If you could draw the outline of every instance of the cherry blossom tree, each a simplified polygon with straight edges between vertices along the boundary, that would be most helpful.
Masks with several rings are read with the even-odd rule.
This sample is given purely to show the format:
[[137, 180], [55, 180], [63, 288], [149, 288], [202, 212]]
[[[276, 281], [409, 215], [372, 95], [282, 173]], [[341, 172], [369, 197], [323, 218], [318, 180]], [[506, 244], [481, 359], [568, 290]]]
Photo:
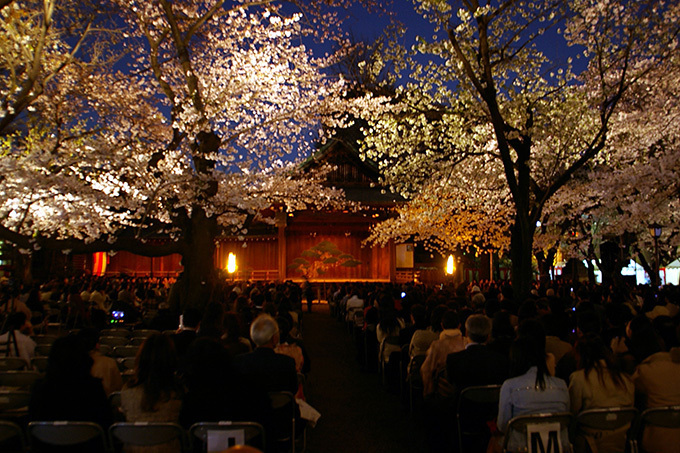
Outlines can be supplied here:
[[[212, 260], [216, 238], [221, 234], [245, 235], [251, 222], [261, 219], [261, 212], [274, 205], [287, 210], [335, 206], [341, 202], [341, 191], [321, 186], [322, 174], [300, 174], [295, 163], [309, 153], [314, 142], [324, 139], [323, 131], [342, 124], [344, 80], [330, 76], [326, 68], [338, 61], [335, 53], [316, 58], [308, 45], [316, 39], [332, 40], [336, 49], [343, 39], [335, 34], [338, 16], [324, 8], [326, 2], [294, 4], [272, 1], [115, 1], [108, 6], [116, 12], [114, 41], [109, 37], [93, 40], [87, 48], [72, 48], [68, 66], [35, 92], [19, 116], [6, 107], [2, 115], [16, 115], [3, 130], [0, 220], [2, 236], [26, 249], [57, 247], [78, 251], [125, 249], [148, 255], [181, 253], [185, 272], [178, 286], [182, 304], [205, 304], [216, 275]], [[2, 10], [2, 14], [23, 14], [26, 18], [38, 16], [40, 3], [16, 0]], [[65, 59], [61, 46], [74, 42], [65, 23], [62, 28], [47, 27], [55, 33], [48, 48]], [[11, 105], [16, 92], [8, 79], [4, 105]], [[19, 44], [33, 28], [27, 24], [25, 33], [3, 35]], [[6, 58], [4, 74], [11, 74], [20, 64]], [[45, 62], [37, 65], [42, 74], [50, 74], [55, 65]], [[169, 237], [166, 245], [149, 245], [148, 238]], [[54, 1], [54, 9], [64, 6]]]
[[[648, 228], [654, 223], [663, 226], [659, 242], [663, 266], [677, 258], [680, 244], [680, 234], [678, 221], [680, 197], [680, 153], [678, 153], [679, 136], [680, 100], [676, 88], [680, 75], [679, 56], [675, 55], [661, 63], [631, 87], [619, 113], [612, 120], [610, 126], [610, 138], [602, 155], [591, 165], [576, 175], [546, 207], [544, 218], [549, 217], [551, 223], [571, 222], [575, 225], [580, 223], [580, 236], [572, 234], [554, 237], [550, 240], [560, 244], [565, 256], [600, 261], [599, 245], [605, 241], [614, 239], [627, 249], [628, 256], [636, 257], [651, 276], [653, 272], [654, 244]], [[544, 242], [540, 234], [537, 241]]]
[[[450, 212], [493, 213], [496, 205], [510, 205], [513, 214], [509, 226], [513, 284], [520, 298], [530, 291], [534, 236], [546, 206], [579, 171], [585, 170], [605, 155], [613, 119], [622, 112], [626, 96], [639, 81], [678, 51], [678, 6], [661, 1], [582, 1], [514, 2], [442, 1], [416, 0], [416, 9], [432, 22], [432, 36], [420, 38], [413, 48], [413, 55], [401, 72], [404, 82], [393, 97], [367, 96], [357, 108], [368, 122], [365, 154], [383, 165], [386, 181], [410, 199], [434, 181], [451, 181], [467, 187], [467, 196], [455, 196], [459, 205]], [[552, 34], [570, 44], [578, 60], [557, 57], [546, 51], [545, 37]], [[575, 62], [587, 66], [581, 73], [574, 69]]]

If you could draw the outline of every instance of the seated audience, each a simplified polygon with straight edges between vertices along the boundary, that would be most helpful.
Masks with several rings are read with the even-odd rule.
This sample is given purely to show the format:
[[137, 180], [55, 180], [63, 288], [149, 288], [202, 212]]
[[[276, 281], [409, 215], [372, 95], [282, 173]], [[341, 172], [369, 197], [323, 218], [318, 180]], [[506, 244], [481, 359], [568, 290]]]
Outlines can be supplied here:
[[[568, 411], [570, 406], [569, 394], [567, 386], [563, 380], [550, 375], [546, 361], [545, 344], [545, 334], [541, 340], [540, 336], [519, 336], [515, 341], [511, 349], [511, 362], [510, 375], [514, 376], [503, 383], [500, 391], [499, 408], [497, 423], [499, 431], [506, 432], [510, 420], [516, 416], [530, 414], [564, 412]], [[509, 440], [508, 446], [510, 451], [517, 451], [526, 447], [526, 433], [513, 432]], [[569, 445], [568, 433], [562, 432], [562, 445]]]
[[251, 338], [257, 347], [252, 352], [235, 357], [235, 365], [237, 370], [248, 382], [252, 382], [257, 389], [265, 392], [278, 391], [286, 391], [295, 394], [297, 390], [297, 376], [295, 359], [275, 352], [275, 348], [279, 344], [280, 338], [279, 328], [275, 319], [268, 315], [263, 314], [257, 317], [253, 322], [250, 329]]
[[401, 353], [401, 346], [399, 343], [399, 335], [401, 331], [405, 326], [404, 321], [398, 315], [398, 313], [394, 307], [394, 301], [391, 296], [387, 294], [383, 294], [379, 300], [379, 321], [376, 330], [376, 335], [379, 346], [380, 356], [380, 360], [385, 363], [389, 363], [392, 353]]
[[[177, 365], [177, 358], [172, 340], [165, 334], [156, 333], [148, 337], [141, 346], [136, 357], [134, 375], [121, 391], [121, 408], [127, 422], [178, 422], [181, 405], [181, 387], [176, 377]], [[151, 450], [147, 447], [139, 448], [139, 451], [148, 452], [153, 451], [164, 452], [181, 451], [180, 443], [174, 443], [156, 446]]]
[[[637, 394], [641, 398], [636, 404], [642, 409], [664, 406], [680, 405], [680, 348], [673, 348], [669, 351], [664, 350], [661, 342], [655, 332], [650, 327], [652, 322], [644, 315], [640, 315], [632, 320], [629, 324], [631, 350], [639, 362], [633, 374], [632, 378]], [[680, 433], [674, 429], [659, 427], [649, 427], [644, 432], [642, 442], [643, 451], [652, 453], [663, 452], [680, 452]]]
[[509, 361], [506, 357], [491, 349], [486, 345], [491, 329], [491, 322], [486, 316], [479, 314], [469, 316], [465, 324], [466, 336], [468, 341], [463, 350], [449, 354], [446, 361], [448, 381], [452, 386], [456, 394], [469, 386], [502, 384], [508, 376], [509, 370]]
[[[29, 421], [87, 421], [99, 424], [106, 430], [113, 420], [113, 414], [101, 381], [91, 375], [92, 358], [81, 340], [75, 336], [60, 337], [54, 342], [50, 350], [46, 372], [44, 380], [36, 384], [29, 407]], [[81, 452], [87, 453], [101, 451], [101, 443], [92, 442], [77, 448], [70, 446], [59, 449], [50, 447], [48, 451]], [[32, 444], [32, 451], [43, 451], [46, 447], [35, 440]]]
[[113, 392], [120, 391], [122, 387], [122, 377], [117, 363], [115, 359], [106, 356], [99, 351], [99, 333], [94, 328], [85, 328], [78, 332], [78, 336], [83, 343], [93, 361], [91, 371], [91, 375], [102, 380], [102, 384], [107, 395]]
[[[458, 397], [461, 391], [471, 386], [492, 385], [501, 384], [508, 377], [509, 369], [509, 361], [507, 357], [491, 349], [486, 345], [491, 329], [491, 322], [485, 315], [475, 314], [468, 317], [465, 323], [465, 330], [468, 342], [463, 350], [449, 354], [446, 360], [447, 378], [454, 395], [454, 401], [458, 402]], [[465, 415], [461, 421], [463, 430], [475, 432], [484, 432], [486, 427], [486, 420], [490, 419], [488, 407], [481, 405], [467, 404], [461, 407]], [[463, 451], [483, 451], [488, 443], [491, 433], [487, 432], [488, 436], [463, 437]], [[453, 407], [457, 407], [456, 402]]]
[[242, 329], [240, 325], [240, 317], [234, 312], [226, 312], [224, 316], [223, 324], [224, 328], [224, 333], [222, 337], [222, 343], [226, 350], [232, 357], [252, 351], [252, 346], [249, 340], [240, 335]]
[[208, 337], [200, 337], [189, 347], [183, 380], [186, 390], [180, 414], [180, 423], [187, 429], [194, 423], [203, 421], [214, 422], [225, 420], [251, 420], [266, 423], [266, 414], [269, 406], [269, 402], [264, 392], [255, 393], [251, 383], [245, 380], [235, 371], [232, 357], [222, 345], [216, 339]]
[[[632, 407], [634, 403], [634, 385], [628, 376], [620, 372], [618, 365], [613, 354], [597, 334], [587, 334], [579, 339], [575, 346], [575, 352], [578, 370], [571, 374], [569, 388], [571, 410], [576, 416], [579, 412], [590, 409], [614, 407]], [[614, 432], [605, 431], [583, 430], [576, 435], [574, 442], [576, 451], [592, 451], [602, 453], [624, 451], [627, 426]]]
[[445, 305], [439, 305], [434, 308], [430, 316], [430, 324], [426, 326], [426, 321], [427, 317], [425, 308], [421, 305], [414, 305], [411, 310], [413, 321], [416, 329], [412, 336], [409, 348], [409, 355], [411, 358], [417, 355], [422, 355], [426, 354], [428, 349], [433, 341], [437, 340], [441, 331], [441, 323], [442, 317], [447, 309]]
[[36, 344], [35, 341], [23, 332], [30, 331], [31, 326], [29, 320], [24, 312], [19, 311], [9, 314], [6, 321], [7, 329], [0, 337], [0, 356], [5, 357], [19, 357], [24, 359], [29, 366], [32, 359], [34, 357]]
[[447, 310], [443, 315], [441, 324], [442, 330], [440, 333], [439, 339], [432, 342], [427, 352], [426, 358], [422, 365], [420, 370], [423, 383], [423, 392], [424, 396], [429, 396], [435, 394], [442, 397], [449, 397], [453, 394], [451, 386], [446, 375], [446, 364], [448, 355], [463, 350], [465, 346], [465, 342], [460, 327], [460, 319], [457, 313], [453, 310]]

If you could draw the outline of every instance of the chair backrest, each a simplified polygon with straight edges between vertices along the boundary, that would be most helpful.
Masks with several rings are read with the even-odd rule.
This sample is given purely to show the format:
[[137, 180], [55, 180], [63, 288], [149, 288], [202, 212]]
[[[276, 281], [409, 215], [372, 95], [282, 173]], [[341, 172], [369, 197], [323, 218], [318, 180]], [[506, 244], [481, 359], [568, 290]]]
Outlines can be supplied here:
[[640, 428], [644, 430], [644, 426], [651, 426], [675, 429], [680, 429], [680, 406], [665, 406], [663, 407], [649, 408], [642, 412], [640, 419]]
[[182, 451], [188, 451], [186, 434], [183, 428], [179, 425], [175, 423], [151, 422], [121, 422], [112, 424], [109, 428], [109, 436], [111, 445], [116, 445], [116, 442], [120, 442], [125, 446], [140, 446], [142, 447], [160, 445], [175, 442], [181, 446]]
[[39, 344], [35, 346], [34, 352], [36, 356], [46, 357], [48, 356], [52, 346], [51, 344]]
[[0, 357], [0, 371], [4, 371], [21, 370], [25, 369], [27, 364], [23, 358], [19, 357]]
[[31, 360], [31, 365], [34, 369], [40, 373], [45, 373], [46, 371], [47, 366], [48, 362], [48, 358], [46, 357], [33, 357]]
[[131, 338], [130, 338], [127, 344], [131, 346], [140, 346], [146, 341], [146, 337], [133, 337]]
[[128, 338], [130, 337], [131, 333], [129, 330], [125, 329], [119, 329], [113, 328], [111, 329], [105, 329], [101, 330], [100, 335], [102, 337], [110, 336], [114, 336]]
[[28, 423], [28, 435], [31, 440], [36, 439], [43, 443], [54, 446], [73, 446], [92, 442], [92, 446], [97, 445], [101, 451], [109, 451], [105, 433], [102, 427], [96, 423], [83, 421], [36, 421]]
[[136, 356], [138, 349], [139, 351], [139, 346], [132, 346], [124, 345], [122, 346], [115, 346], [113, 349], [113, 356], [121, 358], [132, 357]]
[[140, 329], [136, 330], [131, 331], [131, 337], [134, 338], [146, 338], [155, 333], [160, 333], [160, 331], [151, 329]]
[[0, 415], [4, 417], [13, 416], [19, 416], [27, 414], [32, 392], [26, 391], [0, 391]]
[[630, 437], [632, 438], [632, 442], [635, 446], [634, 451], [643, 449], [637, 445], [642, 444], [644, 432], [647, 427], [659, 427], [680, 430], [680, 406], [663, 406], [644, 410], [639, 416], [634, 428], [632, 429], [633, 433]]
[[8, 451], [9, 443], [14, 439], [18, 439], [21, 452], [27, 451], [26, 444], [27, 446], [25, 435], [23, 429], [17, 424], [13, 422], [5, 420], [0, 420], [0, 448], [3, 452]]
[[599, 408], [586, 410], [579, 413], [576, 418], [576, 422], [577, 428], [584, 427], [597, 430], [603, 430], [610, 431], [619, 429], [631, 424], [636, 418], [638, 411], [633, 407], [613, 407], [609, 408]]
[[132, 370], [134, 370], [135, 366], [136, 357], [132, 356], [128, 357], [123, 357], [118, 359], [118, 363], [119, 363], [122, 369], [121, 371]]
[[128, 344], [128, 338], [121, 336], [101, 336], [99, 340], [100, 344], [107, 345], [112, 347], [123, 346]]
[[458, 429], [458, 438], [460, 451], [464, 451], [463, 444], [470, 440], [478, 442], [488, 443], [489, 432], [487, 428], [487, 422], [495, 419], [498, 412], [498, 404], [501, 385], [487, 385], [485, 386], [476, 386], [468, 387], [462, 390], [459, 395], [456, 411], [456, 421]]
[[99, 352], [103, 355], [105, 355], [111, 357], [113, 353], [113, 347], [112, 347], [109, 345], [104, 344], [100, 344], [99, 347]]
[[54, 335], [50, 335], [44, 334], [46, 335], [36, 335], [32, 337], [34, 341], [35, 341], [37, 345], [50, 345], [54, 343], [54, 342], [58, 337]]
[[207, 451], [209, 441], [211, 449], [220, 449], [220, 451], [235, 445], [247, 445], [256, 447], [262, 450], [265, 450], [265, 431], [263, 426], [254, 422], [241, 422], [221, 421], [219, 422], [200, 422], [191, 426], [189, 430], [189, 436], [192, 441], [198, 441], [198, 445], [194, 444], [194, 452], [200, 452]]
[[291, 442], [291, 452], [295, 452], [295, 428], [296, 403], [294, 395], [289, 392], [278, 391], [280, 392], [269, 392], [269, 396], [273, 412], [274, 422], [273, 433], [270, 434], [270, 441], [281, 442]]
[[[561, 433], [569, 429], [573, 417], [571, 413], [563, 412], [558, 413], [545, 413], [522, 415], [515, 417], [509, 421], [505, 434], [503, 442], [503, 452], [515, 450], [509, 450], [510, 440], [517, 433], [523, 440], [522, 450], [531, 453], [535, 451], [551, 451], [557, 453], [562, 453], [562, 451], [570, 451], [570, 445], [562, 445], [562, 450], [558, 450], [556, 446], [551, 450], [548, 445], [552, 442], [555, 445], [561, 438]], [[532, 435], [531, 438], [527, 438], [529, 432], [535, 431], [542, 426], [551, 426], [553, 425], [559, 425], [559, 430], [551, 431], [547, 440], [543, 440], [542, 437]], [[532, 449], [532, 445], [536, 447]]]
[[34, 384], [39, 379], [40, 375], [37, 371], [2, 371], [0, 374], [0, 387], [8, 387], [17, 390], [30, 390]]

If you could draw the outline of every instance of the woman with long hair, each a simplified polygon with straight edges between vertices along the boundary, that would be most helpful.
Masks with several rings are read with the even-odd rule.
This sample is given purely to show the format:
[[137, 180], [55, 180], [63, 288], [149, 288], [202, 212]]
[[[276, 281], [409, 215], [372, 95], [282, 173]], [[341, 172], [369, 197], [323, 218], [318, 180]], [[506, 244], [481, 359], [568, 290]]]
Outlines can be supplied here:
[[[575, 415], [584, 410], [597, 408], [620, 407], [632, 407], [634, 403], [634, 386], [629, 377], [621, 372], [612, 352], [605, 344], [601, 337], [591, 333], [580, 338], [575, 346], [575, 352], [578, 370], [570, 375], [569, 389], [571, 410]], [[587, 451], [586, 445], [590, 446], [590, 451], [601, 453], [622, 451], [625, 445], [627, 426], [613, 432], [604, 431], [582, 430], [575, 436], [574, 441], [576, 451]]]
[[[551, 375], [546, 361], [545, 340], [545, 334], [539, 335], [535, 331], [531, 336], [521, 335], [514, 341], [510, 351], [511, 366], [510, 371], [511, 378], [507, 380], [502, 384], [499, 401], [499, 410], [497, 422], [498, 428], [501, 432], [505, 432], [510, 420], [516, 416], [540, 413], [552, 413], [568, 411], [570, 406], [568, 388], [564, 381]], [[526, 434], [512, 433], [509, 443], [509, 448], [512, 452], [526, 446]], [[568, 433], [562, 432], [562, 443], [568, 445]]]
[[[100, 379], [94, 378], [90, 371], [93, 361], [81, 339], [73, 335], [59, 338], [54, 342], [50, 350], [45, 378], [37, 384], [33, 391], [29, 408], [29, 421], [85, 421], [97, 423], [106, 430], [113, 420], [112, 412]], [[89, 452], [97, 452], [102, 450], [101, 441], [86, 442], [77, 446], [66, 446], [62, 448], [45, 447], [38, 440], [34, 440], [31, 451], [40, 451]]]
[[[141, 346], [136, 357], [134, 375], [121, 391], [121, 409], [128, 422], [178, 422], [182, 399], [181, 387], [176, 376], [177, 364], [177, 357], [173, 343], [169, 336], [158, 333], [148, 337]], [[155, 451], [162, 452], [180, 451], [181, 447], [178, 443], [159, 445], [155, 450], [149, 450], [150, 447], [144, 447], [143, 452]]]

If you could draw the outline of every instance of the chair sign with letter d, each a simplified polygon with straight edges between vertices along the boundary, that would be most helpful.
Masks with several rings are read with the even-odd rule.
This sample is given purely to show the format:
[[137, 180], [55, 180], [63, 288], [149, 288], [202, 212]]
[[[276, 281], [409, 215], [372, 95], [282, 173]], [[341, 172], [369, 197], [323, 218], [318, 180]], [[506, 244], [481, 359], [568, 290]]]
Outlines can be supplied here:
[[541, 423], [539, 424], [531, 424], [527, 425], [527, 441], [529, 453], [563, 453], [560, 436], [561, 427], [559, 423]]
[[237, 429], [233, 430], [208, 430], [207, 435], [207, 452], [220, 452], [225, 450], [230, 447], [238, 445], [245, 445], [245, 431], [241, 429]]

